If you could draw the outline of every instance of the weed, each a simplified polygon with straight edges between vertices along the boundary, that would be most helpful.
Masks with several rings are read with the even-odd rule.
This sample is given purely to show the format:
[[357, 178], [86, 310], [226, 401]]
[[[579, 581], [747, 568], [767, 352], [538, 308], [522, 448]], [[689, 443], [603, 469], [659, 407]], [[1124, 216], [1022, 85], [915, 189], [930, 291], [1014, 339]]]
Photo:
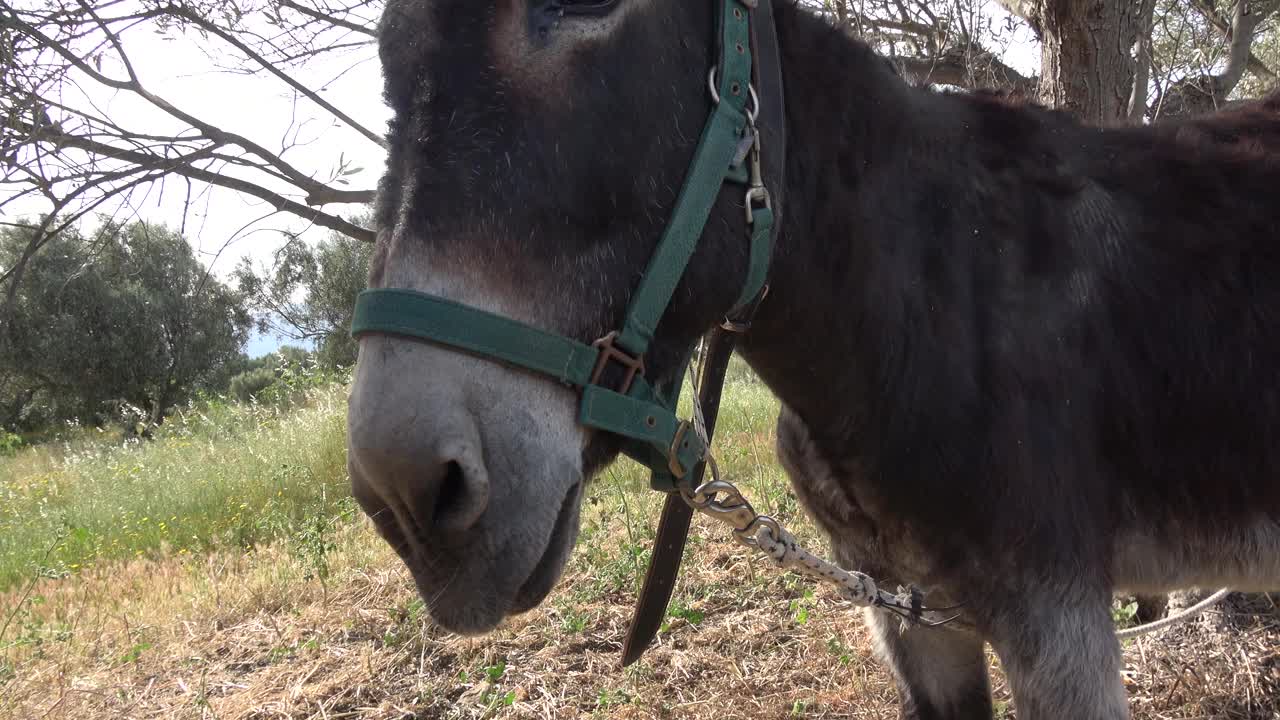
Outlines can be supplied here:
[[1113, 608], [1112, 613], [1114, 622], [1121, 628], [1125, 628], [1135, 625], [1138, 611], [1138, 604], [1136, 599], [1126, 604], [1121, 604]]
[[801, 597], [790, 601], [789, 606], [789, 612], [791, 612], [794, 620], [800, 625], [806, 625], [810, 616], [810, 609], [815, 605], [815, 596], [812, 587], [806, 587]]
[[559, 608], [561, 630], [569, 634], [573, 634], [581, 632], [585, 629], [587, 622], [587, 616], [570, 606], [563, 606]]
[[692, 609], [680, 604], [675, 604], [668, 613], [670, 617], [681, 618], [685, 620], [692, 625], [698, 625], [704, 620], [704, 612]]
[[139, 661], [144, 651], [151, 649], [153, 644], [144, 642], [134, 644], [134, 645], [120, 657], [119, 664], [131, 664]]
[[851, 663], [851, 651], [837, 636], [832, 636], [827, 638], [827, 649], [832, 655], [836, 656], [841, 664], [847, 666]]
[[597, 710], [604, 710], [629, 703], [632, 699], [626, 691], [620, 689], [616, 690], [611, 690], [606, 688], [599, 691], [597, 695]]
[[[303, 518], [293, 537], [293, 544], [295, 552], [308, 568], [303, 578], [307, 580], [318, 579], [326, 588], [329, 575], [328, 557], [336, 549], [332, 524], [335, 519], [319, 514], [313, 514]], [[322, 504], [324, 499], [322, 494]]]
[[6, 456], [11, 457], [17, 454], [18, 450], [24, 445], [23, 437], [0, 429], [0, 456]]

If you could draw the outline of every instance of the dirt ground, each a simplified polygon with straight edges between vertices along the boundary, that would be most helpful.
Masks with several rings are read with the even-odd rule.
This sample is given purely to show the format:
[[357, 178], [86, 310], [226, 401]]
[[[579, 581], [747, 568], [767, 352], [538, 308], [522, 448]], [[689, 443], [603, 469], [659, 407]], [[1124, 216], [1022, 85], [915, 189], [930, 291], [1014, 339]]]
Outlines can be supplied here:
[[[327, 554], [328, 577], [320, 583], [311, 564], [281, 546], [247, 554], [144, 560], [41, 584], [0, 597], [0, 622], [11, 616], [0, 674], [0, 717], [27, 720], [50, 718], [215, 718], [221, 720], [451, 718], [896, 718], [896, 693], [883, 669], [873, 660], [861, 616], [831, 592], [755, 559], [706, 522], [698, 522], [668, 625], [639, 663], [622, 670], [618, 663], [633, 599], [637, 560], [613, 549], [629, 547], [622, 536], [602, 534], [577, 551], [565, 580], [545, 604], [484, 638], [460, 638], [432, 628], [405, 572], [363, 523], [345, 530]], [[1127, 644], [1124, 673], [1135, 719], [1280, 719], [1280, 612], [1266, 595], [1232, 596], [1196, 620]], [[994, 657], [992, 684], [1000, 718], [1017, 717]]]

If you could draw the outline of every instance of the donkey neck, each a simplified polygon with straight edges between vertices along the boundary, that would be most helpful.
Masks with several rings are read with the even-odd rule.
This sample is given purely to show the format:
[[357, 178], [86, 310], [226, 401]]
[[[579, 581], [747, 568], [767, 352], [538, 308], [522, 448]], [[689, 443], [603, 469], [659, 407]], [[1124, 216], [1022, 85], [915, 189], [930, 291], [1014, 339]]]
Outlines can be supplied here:
[[867, 376], [860, 357], [872, 349], [866, 346], [867, 287], [862, 280], [872, 264], [867, 239], [859, 236], [859, 219], [852, 203], [865, 184], [873, 182], [878, 169], [899, 161], [912, 132], [912, 106], [919, 91], [906, 86], [882, 57], [810, 13], [789, 3], [777, 3], [775, 11], [785, 85], [788, 138], [787, 176], [780, 232], [771, 272], [770, 293], [761, 306], [753, 326], [740, 343], [742, 354], [782, 401], [813, 427], [847, 427], [852, 419], [849, 410]]

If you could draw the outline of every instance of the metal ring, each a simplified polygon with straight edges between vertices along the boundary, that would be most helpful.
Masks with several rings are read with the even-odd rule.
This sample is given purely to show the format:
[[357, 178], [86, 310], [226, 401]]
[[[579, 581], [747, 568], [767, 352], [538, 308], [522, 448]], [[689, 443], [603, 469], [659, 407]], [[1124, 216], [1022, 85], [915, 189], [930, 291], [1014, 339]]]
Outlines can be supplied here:
[[[746, 108], [749, 123], [754, 126], [756, 120], [758, 116], [760, 104], [758, 96], [753, 84], [748, 83], [748, 88], [752, 107]], [[716, 86], [717, 67], [712, 65], [708, 77], [708, 85], [714, 104], [719, 104], [721, 99]]]

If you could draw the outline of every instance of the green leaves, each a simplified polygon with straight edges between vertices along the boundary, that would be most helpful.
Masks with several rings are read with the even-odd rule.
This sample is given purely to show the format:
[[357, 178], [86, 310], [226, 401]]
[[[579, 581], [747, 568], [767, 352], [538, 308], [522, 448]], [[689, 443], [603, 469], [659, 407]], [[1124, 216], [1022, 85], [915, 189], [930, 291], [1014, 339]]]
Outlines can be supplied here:
[[[126, 225], [108, 223], [89, 238], [71, 229], [56, 237], [32, 259], [17, 295], [6, 343], [0, 343], [0, 427], [34, 429], [68, 419], [96, 425], [133, 416], [130, 421], [145, 427], [171, 406], [186, 400], [194, 391], [215, 381], [221, 368], [239, 359], [251, 321], [240, 294], [220, 283], [201, 265], [184, 237], [164, 227], [138, 222]], [[0, 267], [15, 261], [30, 240], [30, 228], [8, 228], [0, 232]]]
[[234, 278], [238, 288], [245, 296], [256, 316], [259, 329], [278, 333], [295, 340], [313, 340], [317, 342], [316, 359], [321, 368], [332, 369], [354, 365], [357, 345], [349, 333], [356, 297], [367, 284], [372, 245], [335, 233], [311, 247], [295, 237], [278, 249], [269, 265], [256, 268], [246, 257], [235, 269]]

